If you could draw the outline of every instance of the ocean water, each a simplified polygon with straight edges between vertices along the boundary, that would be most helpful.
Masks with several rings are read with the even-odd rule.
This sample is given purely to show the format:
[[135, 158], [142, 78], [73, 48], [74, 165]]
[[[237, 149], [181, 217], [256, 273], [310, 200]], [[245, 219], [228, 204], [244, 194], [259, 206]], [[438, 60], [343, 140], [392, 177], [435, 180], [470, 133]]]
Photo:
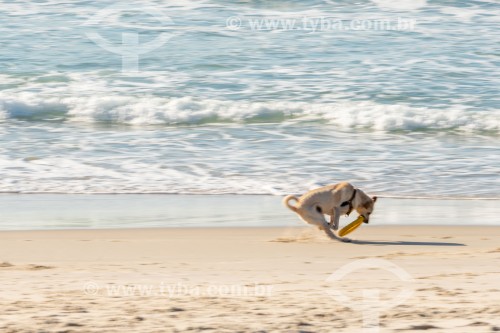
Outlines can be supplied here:
[[113, 1], [0, 1], [0, 193], [142, 193], [203, 194], [272, 194], [300, 193], [317, 186], [348, 180], [369, 193], [395, 197], [470, 198], [500, 198], [500, 3], [496, 1], [393, 1], [389, 0], [353, 1], [310, 0], [306, 1], [128, 1], [126, 7], [113, 5]]

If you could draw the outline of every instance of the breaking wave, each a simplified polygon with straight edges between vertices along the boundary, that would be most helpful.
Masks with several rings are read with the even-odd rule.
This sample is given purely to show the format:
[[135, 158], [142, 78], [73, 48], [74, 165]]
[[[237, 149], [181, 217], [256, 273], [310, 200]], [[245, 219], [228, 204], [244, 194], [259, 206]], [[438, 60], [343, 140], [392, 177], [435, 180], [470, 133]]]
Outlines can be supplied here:
[[113, 96], [42, 98], [34, 94], [23, 93], [16, 96], [0, 97], [0, 119], [6, 121], [13, 119], [28, 121], [54, 121], [121, 124], [134, 126], [155, 125], [193, 125], [227, 123], [271, 123], [311, 121], [322, 122], [347, 129], [360, 129], [380, 131], [443, 131], [500, 133], [500, 110], [475, 111], [462, 108], [458, 106], [445, 109], [433, 109], [422, 107], [412, 107], [404, 105], [387, 105], [365, 102], [314, 103], [281, 101], [261, 102], [230, 101], [207, 99], [196, 99], [191, 97], [169, 98], [150, 96], [133, 97]]

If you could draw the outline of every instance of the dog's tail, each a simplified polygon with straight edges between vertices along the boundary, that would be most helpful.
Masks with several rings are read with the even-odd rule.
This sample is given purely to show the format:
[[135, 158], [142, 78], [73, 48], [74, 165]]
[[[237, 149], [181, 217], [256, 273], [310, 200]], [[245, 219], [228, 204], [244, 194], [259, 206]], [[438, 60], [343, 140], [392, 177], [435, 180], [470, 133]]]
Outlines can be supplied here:
[[297, 207], [294, 206], [289, 203], [290, 200], [293, 200], [298, 201], [298, 198], [296, 196], [292, 195], [289, 195], [285, 197], [282, 202], [286, 206], [291, 210], [295, 212], [297, 212]]

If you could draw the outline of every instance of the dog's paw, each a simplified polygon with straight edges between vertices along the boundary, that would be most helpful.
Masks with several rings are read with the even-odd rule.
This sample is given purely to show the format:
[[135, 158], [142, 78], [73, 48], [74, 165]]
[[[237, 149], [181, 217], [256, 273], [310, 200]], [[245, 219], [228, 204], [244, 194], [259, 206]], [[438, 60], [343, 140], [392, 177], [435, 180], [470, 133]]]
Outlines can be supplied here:
[[335, 231], [337, 231], [339, 228], [339, 226], [334, 224], [328, 224], [329, 228]]

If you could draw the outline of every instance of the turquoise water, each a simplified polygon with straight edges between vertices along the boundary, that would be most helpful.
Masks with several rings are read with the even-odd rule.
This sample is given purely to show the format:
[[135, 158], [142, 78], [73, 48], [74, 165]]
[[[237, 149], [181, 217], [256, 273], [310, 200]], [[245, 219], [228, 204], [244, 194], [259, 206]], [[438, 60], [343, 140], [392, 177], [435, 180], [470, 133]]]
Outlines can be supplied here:
[[[126, 8], [113, 6], [111, 1], [48, 2], [1, 1], [0, 10], [0, 192], [34, 193], [112, 193], [271, 194], [300, 193], [316, 186], [347, 180], [371, 193], [399, 197], [500, 198], [500, 32], [498, 22], [499, 3], [494, 1], [320, 1], [185, 1], [174, 3], [159, 1], [129, 1]], [[390, 29], [374, 28], [380, 21], [388, 22]], [[106, 44], [96, 42], [96, 33]]]

